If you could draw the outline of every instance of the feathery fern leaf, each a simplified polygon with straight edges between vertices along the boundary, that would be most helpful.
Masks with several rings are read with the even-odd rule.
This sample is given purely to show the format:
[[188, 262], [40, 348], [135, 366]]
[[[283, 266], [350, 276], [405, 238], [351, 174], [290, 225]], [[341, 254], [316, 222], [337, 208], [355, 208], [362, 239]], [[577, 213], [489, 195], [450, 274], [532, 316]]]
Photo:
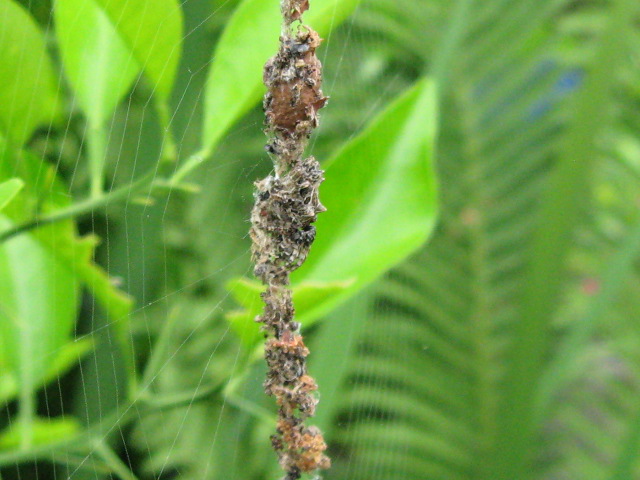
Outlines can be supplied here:
[[[550, 216], [538, 209], [540, 198], [549, 192], [548, 181], [574, 145], [566, 137], [572, 121], [579, 122], [580, 136], [588, 141], [605, 129], [590, 117], [574, 117], [593, 110], [592, 98], [574, 96], [611, 58], [565, 58], [561, 47], [566, 35], [553, 29], [558, 20], [584, 15], [567, 1], [471, 2], [462, 46], [450, 62], [452, 84], [444, 100], [444, 122], [439, 162], [445, 209], [439, 232], [422, 253], [389, 275], [377, 290], [365, 333], [357, 339], [343, 387], [347, 402], [337, 417], [335, 436], [344, 451], [335, 477], [400, 479], [465, 478], [482, 479], [540, 477], [569, 456], [553, 455], [543, 445], [533, 418], [535, 391], [557, 336], [552, 333], [559, 303], [570, 284], [548, 278], [552, 271], [564, 278], [565, 250], [549, 253], [531, 248], [531, 239]], [[538, 274], [537, 282], [550, 282], [558, 299], [531, 296], [546, 305], [530, 306], [520, 301], [531, 293], [531, 265], [546, 258], [548, 268]], [[558, 218], [563, 224], [556, 234], [570, 236], [561, 242], [571, 250], [574, 227], [581, 218]], [[607, 20], [621, 17], [615, 3], [598, 4], [598, 14]], [[617, 35], [608, 49], [625, 48], [623, 35]], [[602, 478], [584, 468], [581, 475], [566, 478]], [[592, 156], [591, 142], [575, 151]], [[614, 438], [600, 433], [592, 438], [604, 442]], [[586, 185], [576, 184], [576, 196], [587, 191]], [[633, 399], [632, 393], [620, 393], [620, 401]], [[581, 213], [572, 203], [570, 215]], [[576, 203], [580, 195], [565, 200]], [[629, 417], [619, 414], [620, 424]]]

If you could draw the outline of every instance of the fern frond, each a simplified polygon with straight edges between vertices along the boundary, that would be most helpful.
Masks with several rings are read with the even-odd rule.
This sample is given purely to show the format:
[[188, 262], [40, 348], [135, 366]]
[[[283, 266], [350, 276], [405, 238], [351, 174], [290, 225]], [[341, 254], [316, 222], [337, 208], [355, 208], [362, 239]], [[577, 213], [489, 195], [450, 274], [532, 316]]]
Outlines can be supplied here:
[[[532, 418], [534, 405], [523, 392], [534, 392], [545, 363], [537, 364], [536, 355], [545, 356], [557, 337], [551, 335], [559, 305], [552, 298], [544, 309], [549, 318], [535, 319], [550, 335], [539, 341], [531, 358], [513, 350], [529, 343], [526, 319], [532, 315], [520, 301], [530, 292], [530, 267], [541, 251], [532, 249], [531, 242], [541, 224], [539, 201], [548, 190], [549, 174], [567, 154], [566, 136], [576, 111], [574, 96], [591, 77], [593, 56], [566, 57], [562, 44], [572, 34], [554, 29], [558, 21], [576, 17], [580, 20], [585, 12], [566, 1], [509, 1], [472, 2], [460, 48], [449, 62], [451, 83], [446, 86], [439, 162], [444, 210], [440, 229], [424, 251], [387, 276], [376, 291], [365, 333], [360, 335], [343, 389], [347, 401], [338, 417], [336, 436], [347, 453], [339, 469], [355, 479], [408, 478], [424, 479], [441, 478], [493, 479], [500, 478], [544, 478], [552, 464], [559, 465], [576, 457], [552, 455], [541, 439], [543, 431], [554, 428], [550, 419], [539, 431]], [[614, 440], [587, 422], [576, 420], [577, 438], [595, 438], [595, 444]], [[562, 273], [563, 265], [552, 265], [564, 281], [557, 282], [559, 298], [565, 298], [572, 280]], [[607, 20], [616, 14], [611, 3], [597, 4], [598, 15]], [[621, 422], [628, 417], [628, 412], [615, 403], [610, 405]], [[531, 371], [531, 378], [514, 379], [513, 373]], [[567, 478], [601, 478], [582, 469], [582, 475]], [[577, 402], [572, 407], [584, 412], [586, 406]], [[403, 452], [396, 461], [387, 452]], [[634, 397], [620, 391], [620, 401]], [[567, 235], [573, 236], [573, 227], [566, 226]], [[520, 371], [515, 363], [525, 361]]]

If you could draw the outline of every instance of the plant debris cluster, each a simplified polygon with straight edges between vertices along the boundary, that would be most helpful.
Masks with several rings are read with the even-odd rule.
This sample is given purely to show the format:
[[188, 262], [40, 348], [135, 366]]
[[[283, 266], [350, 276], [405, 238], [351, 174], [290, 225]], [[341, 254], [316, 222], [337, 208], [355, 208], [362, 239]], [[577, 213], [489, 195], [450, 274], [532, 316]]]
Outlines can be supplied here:
[[315, 222], [319, 213], [325, 210], [319, 200], [318, 191], [324, 174], [314, 157], [303, 158], [309, 137], [318, 124], [318, 111], [327, 102], [321, 91], [322, 75], [321, 64], [315, 53], [321, 41], [317, 33], [308, 27], [300, 25], [296, 28], [292, 26], [309, 7], [309, 0], [282, 0], [283, 28], [278, 52], [264, 67], [264, 81], [268, 91], [264, 99], [266, 131], [270, 138], [265, 148], [273, 157], [276, 173], [256, 183], [256, 200], [251, 219], [251, 231], [254, 272], [267, 287], [262, 296], [265, 304], [264, 313], [255, 320], [262, 323], [267, 337], [265, 352], [268, 369], [265, 392], [276, 398], [279, 409], [277, 432], [272, 438], [272, 444], [286, 473], [284, 480], [298, 480], [303, 472], [329, 468], [330, 460], [324, 453], [327, 447], [319, 429], [305, 425], [305, 420], [314, 414], [317, 402], [314, 392], [318, 389], [314, 379], [307, 374], [306, 359], [309, 352], [299, 332], [300, 324], [294, 321], [295, 312], [289, 282], [290, 273], [302, 265], [315, 238]]

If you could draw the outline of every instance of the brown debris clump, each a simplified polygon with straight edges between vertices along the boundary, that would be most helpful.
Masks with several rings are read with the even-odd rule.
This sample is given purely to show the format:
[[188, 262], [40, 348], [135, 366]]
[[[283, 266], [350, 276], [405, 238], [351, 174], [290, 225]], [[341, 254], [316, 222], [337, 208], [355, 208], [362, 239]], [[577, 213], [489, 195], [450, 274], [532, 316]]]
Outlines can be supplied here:
[[314, 415], [317, 402], [314, 393], [317, 389], [316, 381], [307, 374], [306, 358], [309, 353], [299, 332], [300, 324], [295, 322], [291, 291], [287, 288], [290, 274], [302, 265], [315, 238], [315, 222], [318, 214], [325, 210], [319, 200], [318, 189], [324, 177], [316, 158], [303, 156], [309, 137], [318, 124], [318, 111], [327, 101], [321, 90], [322, 68], [315, 52], [321, 41], [317, 33], [306, 26], [292, 26], [309, 7], [309, 0], [282, 0], [283, 28], [278, 52], [264, 67], [264, 82], [268, 89], [264, 99], [266, 133], [271, 137], [265, 148], [273, 157], [276, 173], [256, 183], [256, 199], [251, 218], [252, 257], [255, 264], [254, 274], [268, 287], [262, 295], [265, 306], [263, 314], [257, 318], [266, 333], [265, 357], [269, 368], [264, 392], [276, 398], [279, 409], [277, 432], [271, 439], [286, 475], [282, 480], [298, 480], [304, 472], [329, 468], [330, 460], [324, 453], [327, 447], [318, 428], [305, 426], [305, 419]]

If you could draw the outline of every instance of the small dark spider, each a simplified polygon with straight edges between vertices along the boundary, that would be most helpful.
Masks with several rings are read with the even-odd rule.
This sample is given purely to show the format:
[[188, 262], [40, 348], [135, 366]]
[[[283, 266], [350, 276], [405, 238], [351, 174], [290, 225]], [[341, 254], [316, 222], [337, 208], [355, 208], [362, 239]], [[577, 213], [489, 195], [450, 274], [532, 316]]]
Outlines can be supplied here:
[[290, 471], [288, 472], [287, 473], [286, 480], [298, 480], [302, 477], [300, 470], [296, 467], [292, 467]]

